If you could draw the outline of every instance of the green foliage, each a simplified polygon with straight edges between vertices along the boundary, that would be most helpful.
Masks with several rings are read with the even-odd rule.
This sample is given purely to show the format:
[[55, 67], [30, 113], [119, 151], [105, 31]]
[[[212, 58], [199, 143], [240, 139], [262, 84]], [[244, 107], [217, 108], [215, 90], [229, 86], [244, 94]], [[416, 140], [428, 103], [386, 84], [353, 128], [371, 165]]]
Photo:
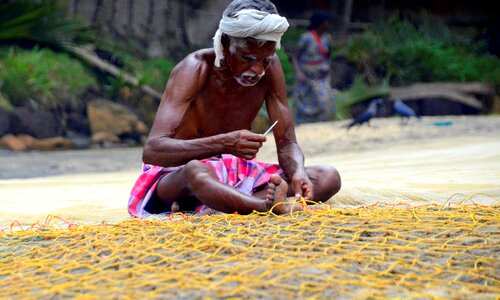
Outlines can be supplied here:
[[[139, 85], [148, 85], [160, 93], [164, 91], [166, 84], [171, 72], [177, 63], [175, 60], [166, 58], [164, 59], [148, 59], [143, 56], [143, 53], [139, 53], [125, 42], [121, 41], [110, 42], [112, 39], [102, 36], [96, 39], [97, 42], [96, 47], [114, 54], [123, 64], [122, 71], [131, 75], [139, 80]], [[111, 76], [102, 76], [101, 80], [104, 90], [110, 93], [111, 98], [116, 98], [121, 88], [126, 87], [136, 96], [139, 94], [138, 87], [134, 87], [127, 83], [123, 78], [115, 78]]]
[[[3, 109], [8, 111], [13, 109], [13, 107], [9, 100], [6, 98], [0, 93], [0, 109]], [[1, 88], [1, 83], [0, 85], [0, 90]]]
[[336, 96], [336, 106], [337, 112], [336, 117], [340, 120], [350, 118], [350, 107], [355, 104], [372, 98], [389, 96], [391, 88], [387, 81], [383, 81], [382, 84], [376, 85], [367, 85], [362, 77], [357, 77], [354, 81], [353, 85], [347, 90], [339, 92]]
[[87, 88], [96, 86], [95, 80], [86, 70], [79, 61], [71, 58], [67, 54], [56, 53], [48, 49], [40, 49], [37, 47], [29, 51], [11, 47], [10, 48], [0, 48], [0, 81], [2, 84], [0, 88], [0, 92], [9, 99], [12, 106], [22, 106], [32, 101], [42, 107], [50, 109], [61, 108], [68, 106], [75, 106], [80, 102], [80, 97]]
[[368, 82], [373, 84], [377, 81], [375, 68], [380, 65], [384, 65], [388, 60], [388, 54], [384, 46], [384, 41], [380, 36], [368, 31], [367, 33], [350, 38], [347, 44], [348, 59], [355, 63], [357, 69], [361, 71]]
[[147, 60], [143, 62], [142, 67], [139, 72], [140, 80], [141, 84], [145, 84], [149, 85], [159, 92], [163, 92], [165, 88], [166, 84], [171, 72], [176, 64], [174, 61], [166, 59], [157, 59], [155, 60]]
[[[122, 76], [115, 77], [113, 76], [99, 76], [99, 81], [104, 91], [108, 94], [110, 98], [115, 100], [121, 96], [122, 100], [131, 101], [131, 104], [136, 105], [135, 101], [139, 100], [141, 93], [139, 87], [130, 85], [124, 78], [125, 72], [139, 79], [139, 86], [148, 85], [161, 94], [164, 90], [171, 72], [176, 64], [173, 60], [167, 59], [142, 60], [138, 59], [133, 60], [123, 59], [124, 64]], [[126, 90], [131, 94], [123, 98], [123, 91]], [[129, 57], [131, 54], [127, 54], [123, 57]]]
[[361, 34], [351, 36], [347, 44], [339, 53], [344, 55], [358, 67], [368, 82], [372, 83], [381, 81], [377, 78], [389, 77], [392, 84], [397, 85], [404, 85], [416, 82], [445, 81], [486, 81], [500, 84], [500, 60], [484, 51], [484, 43], [475, 41], [474, 33], [458, 35], [453, 33], [441, 20], [422, 12], [416, 22], [397, 15], [386, 21], [376, 23], [372, 28]]
[[450, 47], [439, 41], [431, 41], [429, 42], [418, 41], [411, 43], [405, 43], [395, 51], [394, 59], [388, 67], [400, 84], [408, 84], [417, 81], [429, 82], [436, 81], [461, 81], [463, 82], [476, 80], [500, 83], [500, 62], [497, 58], [487, 55], [475, 55], [454, 47]]
[[307, 30], [304, 28], [289, 28], [284, 34], [281, 39], [281, 45], [285, 48], [291, 47], [295, 47], [297, 42], [300, 38], [300, 36]]
[[285, 75], [285, 79], [287, 87], [291, 87], [293, 84], [295, 79], [295, 75], [292, 63], [287, 53], [282, 49], [279, 50], [275, 52], [279, 58]]
[[0, 5], [0, 42], [5, 41], [28, 41], [34, 43], [45, 45], [61, 49], [68, 45], [84, 40], [88, 40], [92, 37], [90, 30], [80, 22], [74, 19], [70, 19], [66, 17], [59, 1], [45, 0], [34, 1], [30, 0], [18, 0], [14, 1], [8, 1]]

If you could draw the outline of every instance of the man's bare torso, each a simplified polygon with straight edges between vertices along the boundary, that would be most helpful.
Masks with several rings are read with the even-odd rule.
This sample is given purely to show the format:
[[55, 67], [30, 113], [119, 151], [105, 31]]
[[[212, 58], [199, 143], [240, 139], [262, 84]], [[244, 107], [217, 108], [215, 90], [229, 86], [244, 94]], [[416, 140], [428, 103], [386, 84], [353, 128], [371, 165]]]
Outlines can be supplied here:
[[[194, 98], [190, 100], [190, 104], [178, 129], [173, 138], [184, 139], [191, 139], [211, 136], [222, 133], [244, 129], [250, 129], [252, 122], [263, 104], [266, 92], [266, 87], [268, 83], [265, 76], [254, 86], [248, 87], [242, 86], [231, 77], [225, 79], [223, 74], [213, 66], [213, 61], [215, 57], [213, 51], [206, 49], [194, 53], [195, 58], [206, 64], [208, 75], [204, 81], [200, 90]], [[198, 80], [196, 77], [192, 80]]]

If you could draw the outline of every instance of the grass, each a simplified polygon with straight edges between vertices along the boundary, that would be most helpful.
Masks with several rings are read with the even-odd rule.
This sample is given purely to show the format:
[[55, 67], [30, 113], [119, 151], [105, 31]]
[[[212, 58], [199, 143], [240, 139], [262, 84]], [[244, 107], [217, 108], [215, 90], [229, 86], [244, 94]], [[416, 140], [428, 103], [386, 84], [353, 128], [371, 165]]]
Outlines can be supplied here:
[[423, 12], [417, 17], [402, 16], [397, 14], [391, 18], [376, 23], [369, 29], [361, 34], [351, 36], [347, 44], [336, 49], [336, 55], [346, 57], [356, 65], [358, 69], [368, 82], [372, 83], [381, 82], [383, 78], [389, 78], [391, 85], [405, 85], [417, 82], [448, 81], [477, 81], [490, 82], [496, 84], [500, 84], [500, 59], [486, 52], [484, 42], [477, 38], [477, 31], [472, 31], [466, 34], [456, 34], [439, 19]]
[[0, 80], [1, 84], [0, 91], [4, 97], [8, 99], [9, 104], [13, 106], [23, 106], [29, 104], [48, 109], [56, 109], [71, 106], [76, 106], [80, 103], [82, 94], [89, 88], [97, 86], [96, 80], [78, 60], [72, 58], [68, 55], [63, 53], [57, 53], [46, 48], [40, 48], [36, 47], [30, 50], [14, 47], [0, 48]]

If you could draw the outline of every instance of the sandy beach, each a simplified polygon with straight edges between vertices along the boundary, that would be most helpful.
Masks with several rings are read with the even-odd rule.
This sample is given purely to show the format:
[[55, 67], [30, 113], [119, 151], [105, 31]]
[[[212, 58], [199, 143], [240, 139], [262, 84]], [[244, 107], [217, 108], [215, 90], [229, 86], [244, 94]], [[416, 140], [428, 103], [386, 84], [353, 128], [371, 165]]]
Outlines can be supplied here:
[[[354, 128], [348, 131], [342, 127], [347, 121], [300, 125], [296, 130], [299, 142], [305, 154], [307, 165], [327, 163], [336, 166], [341, 173], [343, 184], [342, 190], [328, 202], [337, 207], [367, 205], [382, 201], [392, 203], [404, 202], [410, 204], [470, 201], [487, 204], [498, 203], [500, 198], [500, 116], [459, 117], [441, 116], [412, 120], [408, 125], [402, 126], [398, 118], [374, 119], [370, 127]], [[58, 216], [73, 222], [84, 223], [130, 219], [126, 209], [128, 194], [140, 170], [142, 148], [117, 148], [66, 151], [16, 153], [5, 151], [0, 152], [0, 163], [2, 171], [0, 175], [0, 227], [5, 228], [15, 220], [27, 225], [43, 221], [49, 216]], [[274, 140], [270, 134], [267, 141], [257, 157], [261, 160], [277, 162]]]

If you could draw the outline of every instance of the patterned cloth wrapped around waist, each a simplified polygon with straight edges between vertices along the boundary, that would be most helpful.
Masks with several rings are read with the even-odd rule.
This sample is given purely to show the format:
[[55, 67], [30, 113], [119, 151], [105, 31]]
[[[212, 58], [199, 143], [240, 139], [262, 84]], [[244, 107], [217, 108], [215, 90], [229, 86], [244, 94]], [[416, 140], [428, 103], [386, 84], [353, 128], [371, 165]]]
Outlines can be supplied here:
[[[227, 154], [222, 155], [201, 160], [201, 162], [210, 167], [216, 174], [219, 182], [224, 183], [236, 188], [242, 192], [248, 194], [252, 194], [254, 190], [268, 183], [269, 179], [272, 174], [281, 174], [282, 171], [278, 164], [270, 164], [259, 162], [255, 160], [247, 160]], [[145, 164], [143, 167], [143, 173], [140, 175], [132, 189], [129, 199], [128, 210], [131, 215], [137, 217], [143, 217], [149, 214], [144, 208], [153, 195], [159, 180], [166, 175], [181, 169], [185, 165], [174, 167], [163, 167]]]

